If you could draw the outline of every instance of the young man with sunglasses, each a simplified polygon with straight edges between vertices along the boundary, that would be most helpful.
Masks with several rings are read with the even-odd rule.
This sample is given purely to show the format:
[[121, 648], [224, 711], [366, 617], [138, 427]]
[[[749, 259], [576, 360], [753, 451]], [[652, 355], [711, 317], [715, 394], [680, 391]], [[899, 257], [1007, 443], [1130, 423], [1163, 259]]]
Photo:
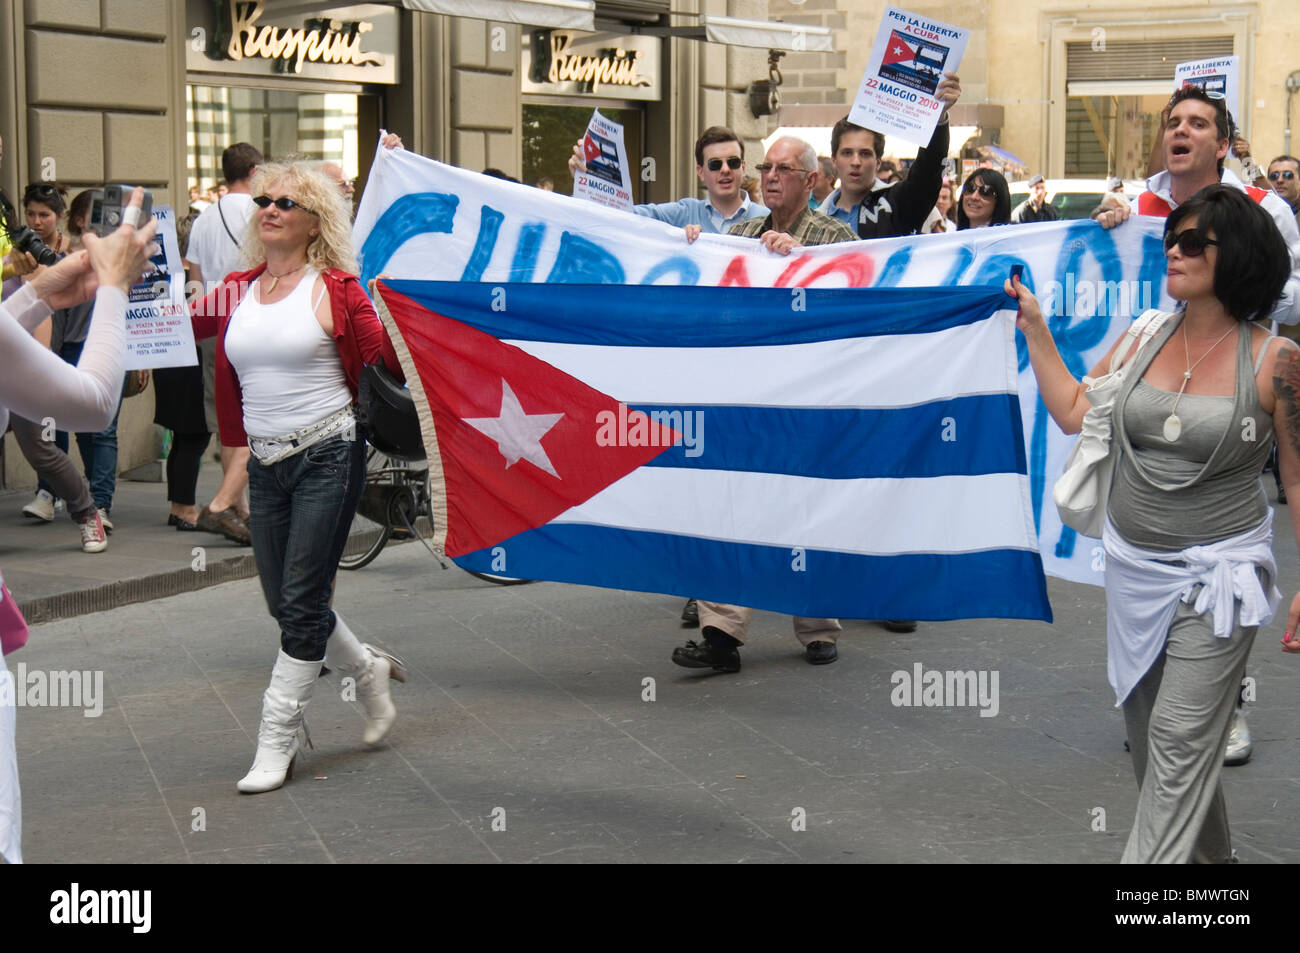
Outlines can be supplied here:
[[[1169, 103], [1162, 141], [1165, 169], [1147, 179], [1147, 191], [1140, 195], [1136, 204], [1137, 214], [1165, 217], [1203, 188], [1220, 183], [1245, 192], [1273, 218], [1291, 254], [1292, 272], [1270, 317], [1281, 325], [1300, 323], [1300, 228], [1292, 208], [1274, 192], [1243, 184], [1232, 171], [1224, 167], [1224, 160], [1235, 137], [1235, 128], [1223, 97], [1210, 94], [1198, 86], [1185, 86], [1174, 93]], [[1106, 229], [1123, 223], [1131, 213], [1127, 208], [1116, 208], [1098, 213], [1095, 219]]]
[[[633, 209], [634, 213], [686, 229], [688, 241], [693, 241], [701, 233], [724, 234], [734, 225], [752, 218], [765, 216], [769, 210], [765, 207], [752, 201], [741, 185], [745, 172], [743, 144], [732, 130], [723, 126], [712, 126], [705, 130], [695, 144], [695, 155], [697, 176], [706, 189], [707, 199], [686, 197], [675, 202], [637, 205]], [[586, 171], [580, 139], [568, 163], [571, 173]]]
[[919, 232], [935, 205], [942, 185], [943, 164], [949, 149], [948, 111], [960, 97], [960, 84], [957, 74], [947, 73], [936, 89], [935, 96], [944, 103], [944, 108], [929, 144], [919, 150], [906, 179], [900, 181], [894, 176], [887, 180], [879, 175], [886, 136], [850, 122], [848, 117], [839, 120], [831, 130], [832, 159], [841, 187], [829, 195], [818, 210], [847, 224], [862, 239], [902, 236]]
[[[203, 287], [216, 287], [228, 273], [243, 269], [241, 251], [255, 208], [250, 188], [253, 173], [264, 160], [260, 152], [249, 143], [236, 143], [222, 152], [222, 167], [228, 190], [199, 215], [192, 226], [185, 261], [189, 280]], [[233, 447], [222, 446], [220, 451], [223, 474], [222, 483], [210, 504], [201, 508], [193, 524], [186, 523], [183, 528], [194, 528], [224, 536], [232, 541], [247, 545], [251, 539], [244, 517], [246, 510], [247, 465], [250, 453], [247, 446]], [[199, 342], [202, 364], [205, 413], [208, 433], [219, 433], [215, 401], [215, 339]]]

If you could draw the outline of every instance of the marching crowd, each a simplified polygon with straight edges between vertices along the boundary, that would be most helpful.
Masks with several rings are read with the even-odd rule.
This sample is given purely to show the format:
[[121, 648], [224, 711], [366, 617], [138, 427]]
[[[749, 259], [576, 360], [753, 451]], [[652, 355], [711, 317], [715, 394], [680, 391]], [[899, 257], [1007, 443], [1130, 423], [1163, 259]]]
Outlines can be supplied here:
[[[1166, 107], [1148, 184], [1134, 207], [1113, 187], [1093, 215], [1102, 228], [1123, 228], [1131, 214], [1163, 217], [1167, 290], [1180, 306], [1154, 323], [1150, 341], [1130, 350], [1126, 334], [1091, 372], [1096, 379], [1118, 365], [1127, 369], [1113, 404], [1112, 474], [1106, 529], [1109, 670], [1124, 714], [1139, 788], [1137, 816], [1124, 853], [1125, 862], [1228, 862], [1232, 848], [1219, 775], [1238, 715], [1239, 688], [1254, 639], [1281, 601], [1271, 549], [1273, 514], [1258, 475], [1275, 446], [1282, 486], [1293, 495], [1300, 480], [1300, 347], [1262, 325], [1300, 323], [1300, 162], [1284, 155], [1245, 185], [1223, 163], [1231, 145], [1247, 159], [1222, 98], [1185, 86]], [[381, 362], [400, 380], [397, 356], [359, 280], [351, 240], [351, 187], [338, 167], [300, 161], [268, 162], [251, 145], [235, 144], [222, 155], [225, 186], [194, 219], [184, 254], [192, 277], [214, 290], [190, 306], [202, 357], [195, 367], [156, 372], [158, 422], [175, 434], [167, 464], [169, 523], [179, 531], [210, 530], [252, 545], [262, 589], [281, 635], [251, 768], [237, 784], [241, 793], [269, 792], [291, 777], [302, 719], [323, 664], [356, 678], [368, 744], [383, 741], [396, 717], [388, 683], [405, 680], [402, 661], [359, 641], [333, 606], [333, 578], [364, 480], [363, 445], [349, 438], [362, 366]], [[122, 374], [125, 290], [151, 251], [154, 226], [128, 214], [124, 227], [102, 240], [86, 232], [87, 201], [39, 183], [23, 194], [28, 224], [61, 260], [45, 267], [21, 251], [9, 254], [0, 319], [0, 426], [10, 416], [20, 446], [45, 482], [25, 511], [47, 521], [61, 496], [89, 552], [103, 551], [111, 526], [116, 413], [133, 383]], [[726, 127], [709, 127], [695, 144], [694, 161], [706, 197], [635, 207], [634, 212], [681, 228], [688, 244], [707, 232], [749, 237], [781, 256], [801, 246], [1047, 221], [1055, 217], [1042, 176], [1030, 179], [1027, 199], [1013, 209], [1007, 180], [993, 168], [976, 168], [959, 186], [943, 177], [949, 142], [947, 112], [960, 96], [959, 78], [948, 73], [935, 92], [945, 112], [905, 177], [884, 165], [885, 136], [844, 119], [834, 125], [829, 158], [795, 137], [779, 138], [757, 165], [759, 195], [747, 193], [744, 146]], [[1067, 434], [1088, 427], [1089, 392], [1064, 366], [1033, 292], [1012, 279], [1006, 285], [1045, 406]], [[671, 661], [686, 667], [737, 673], [752, 609], [692, 599], [682, 618], [701, 627], [701, 638], [675, 649]], [[794, 631], [812, 665], [835, 662], [839, 620], [794, 618]], [[213, 433], [219, 434], [224, 479], [202, 509], [194, 492], [199, 463]], [[76, 435], [88, 470], [78, 473], [58, 440], [39, 431], [48, 416]], [[1282, 649], [1298, 653], [1299, 594], [1290, 603]], [[1242, 415], [1263, 421], [1263, 433], [1249, 442], [1235, 437]], [[5, 814], [5, 759], [0, 750], [0, 820]], [[16, 835], [0, 842], [0, 855], [17, 859]], [[889, 629], [910, 632], [916, 621], [886, 620]], [[575, 147], [571, 170], [583, 168], [582, 150]], [[56, 228], [66, 211], [68, 237]]]

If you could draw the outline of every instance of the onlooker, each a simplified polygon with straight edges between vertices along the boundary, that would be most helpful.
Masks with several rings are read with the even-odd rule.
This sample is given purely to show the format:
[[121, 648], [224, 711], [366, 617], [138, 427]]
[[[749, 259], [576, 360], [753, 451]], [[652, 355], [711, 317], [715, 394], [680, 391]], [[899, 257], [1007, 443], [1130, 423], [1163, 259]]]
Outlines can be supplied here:
[[1278, 156], [1269, 165], [1267, 175], [1270, 186], [1288, 205], [1296, 215], [1297, 223], [1300, 224], [1300, 159], [1290, 156]]
[[821, 205], [835, 188], [837, 176], [833, 159], [829, 156], [818, 156], [818, 161], [820, 174], [817, 179], [809, 201], [809, 207], [815, 210], [819, 209]]
[[957, 224], [955, 218], [955, 207], [952, 183], [944, 179], [934, 209], [923, 224], [922, 233], [943, 233], [957, 230]]
[[[808, 198], [819, 174], [816, 152], [811, 145], [792, 137], [782, 137], [769, 148], [765, 161], [756, 167], [762, 177], [764, 197], [770, 212], [764, 219], [757, 218], [732, 226], [730, 234], [760, 239], [768, 249], [785, 254], [802, 245], [814, 245], [856, 240], [848, 225], [807, 207]], [[691, 641], [673, 651], [672, 662], [687, 668], [707, 668], [723, 672], [740, 671], [739, 646], [743, 644], [753, 613], [753, 609], [700, 600], [697, 607], [703, 642]], [[806, 659], [812, 664], [825, 664], [836, 661], [839, 624], [837, 619], [794, 618], [795, 635], [805, 647]]]
[[1010, 219], [1010, 196], [1008, 184], [1000, 172], [985, 168], [976, 168], [963, 184], [957, 215], [958, 230], [1009, 224]]
[[[222, 165], [227, 184], [227, 193], [201, 214], [192, 229], [186, 262], [190, 280], [212, 288], [242, 265], [242, 247], [252, 219], [254, 206], [249, 189], [250, 178], [263, 160], [261, 153], [249, 143], [237, 143], [223, 151]], [[249, 452], [247, 446], [223, 446], [221, 450], [222, 482], [211, 502], [198, 511], [195, 523], [199, 529], [218, 534], [247, 546], [251, 540], [245, 520], [247, 513], [245, 498]], [[215, 341], [200, 342], [203, 361], [204, 404], [207, 432], [219, 432], [215, 399]]]
[[1044, 177], [1040, 174], [1035, 174], [1029, 181], [1027, 198], [1012, 211], [1010, 221], [1017, 224], [1058, 221], [1059, 216], [1057, 209], [1046, 201], [1047, 189]]
[[554, 180], [548, 176], [543, 176], [538, 179], [536, 183], [536, 188], [543, 191], [554, 192]]

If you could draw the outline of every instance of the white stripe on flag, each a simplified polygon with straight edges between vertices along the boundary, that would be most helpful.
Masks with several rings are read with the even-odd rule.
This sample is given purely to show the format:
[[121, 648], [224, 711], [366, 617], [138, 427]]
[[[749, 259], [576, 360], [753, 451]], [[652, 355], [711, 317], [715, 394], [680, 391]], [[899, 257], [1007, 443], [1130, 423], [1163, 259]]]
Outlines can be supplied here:
[[512, 340], [508, 342], [626, 404], [647, 403], [805, 407], [902, 407], [974, 394], [1015, 393], [1015, 378], [1008, 379], [1004, 348], [1013, 328], [1014, 312], [1001, 311], [970, 325], [921, 334], [855, 338], [775, 346], [666, 348], [576, 344]]
[[876, 555], [907, 553], [961, 553], [1006, 548], [1037, 549], [1037, 539], [1028, 535], [1023, 507], [1026, 477], [1014, 473], [926, 478], [836, 480], [750, 472], [641, 467], [552, 522], [592, 524], [729, 541]]

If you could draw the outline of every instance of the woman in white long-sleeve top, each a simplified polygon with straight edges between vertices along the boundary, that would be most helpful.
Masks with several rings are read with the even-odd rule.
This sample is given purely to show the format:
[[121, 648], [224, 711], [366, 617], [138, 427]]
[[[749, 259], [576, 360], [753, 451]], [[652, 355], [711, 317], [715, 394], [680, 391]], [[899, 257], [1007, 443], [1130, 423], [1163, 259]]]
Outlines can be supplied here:
[[[125, 352], [125, 317], [128, 288], [141, 276], [153, 251], [154, 221], [136, 231], [134, 215], [128, 212], [128, 224], [104, 240], [87, 237], [86, 249], [34, 274], [21, 290], [0, 303], [0, 436], [6, 429], [10, 411], [38, 419], [47, 414], [72, 430], [102, 430], [112, 419], [120, 398]], [[15, 698], [12, 676], [0, 658], [0, 859], [10, 863], [21, 863], [21, 807], [14, 740]], [[51, 315], [53, 309], [75, 305], [94, 294], [95, 304], [81, 361], [76, 366], [67, 364], [31, 336], [31, 332]], [[137, 212], [143, 195], [138, 189], [131, 201]]]
[[[1122, 859], [1125, 863], [1230, 862], [1232, 848], [1219, 776], [1239, 685], [1257, 629], [1269, 622], [1280, 600], [1271, 548], [1273, 516], [1258, 478], [1276, 435], [1285, 483], [1300, 493], [1300, 348], [1250, 323], [1270, 312], [1290, 272], [1289, 252], [1270, 216], [1242, 192], [1218, 184], [1202, 190], [1168, 216], [1165, 228], [1168, 293], [1182, 304], [1135, 360], [1114, 402], [1112, 455], [1117, 455], [1105, 530], [1109, 678], [1124, 712], [1140, 790], [1135, 821]], [[1045, 405], [1065, 433], [1079, 432], [1089, 401], [1062, 361], [1032, 292], [1008, 282], [1006, 290], [1020, 300], [1018, 320]], [[1283, 648], [1295, 652], [1300, 642], [1292, 639], [1300, 614], [1300, 594], [1291, 603]], [[1110, 352], [1091, 373], [1098, 377], [1110, 367]], [[1300, 539], [1300, 514], [1292, 507], [1293, 527]]]

